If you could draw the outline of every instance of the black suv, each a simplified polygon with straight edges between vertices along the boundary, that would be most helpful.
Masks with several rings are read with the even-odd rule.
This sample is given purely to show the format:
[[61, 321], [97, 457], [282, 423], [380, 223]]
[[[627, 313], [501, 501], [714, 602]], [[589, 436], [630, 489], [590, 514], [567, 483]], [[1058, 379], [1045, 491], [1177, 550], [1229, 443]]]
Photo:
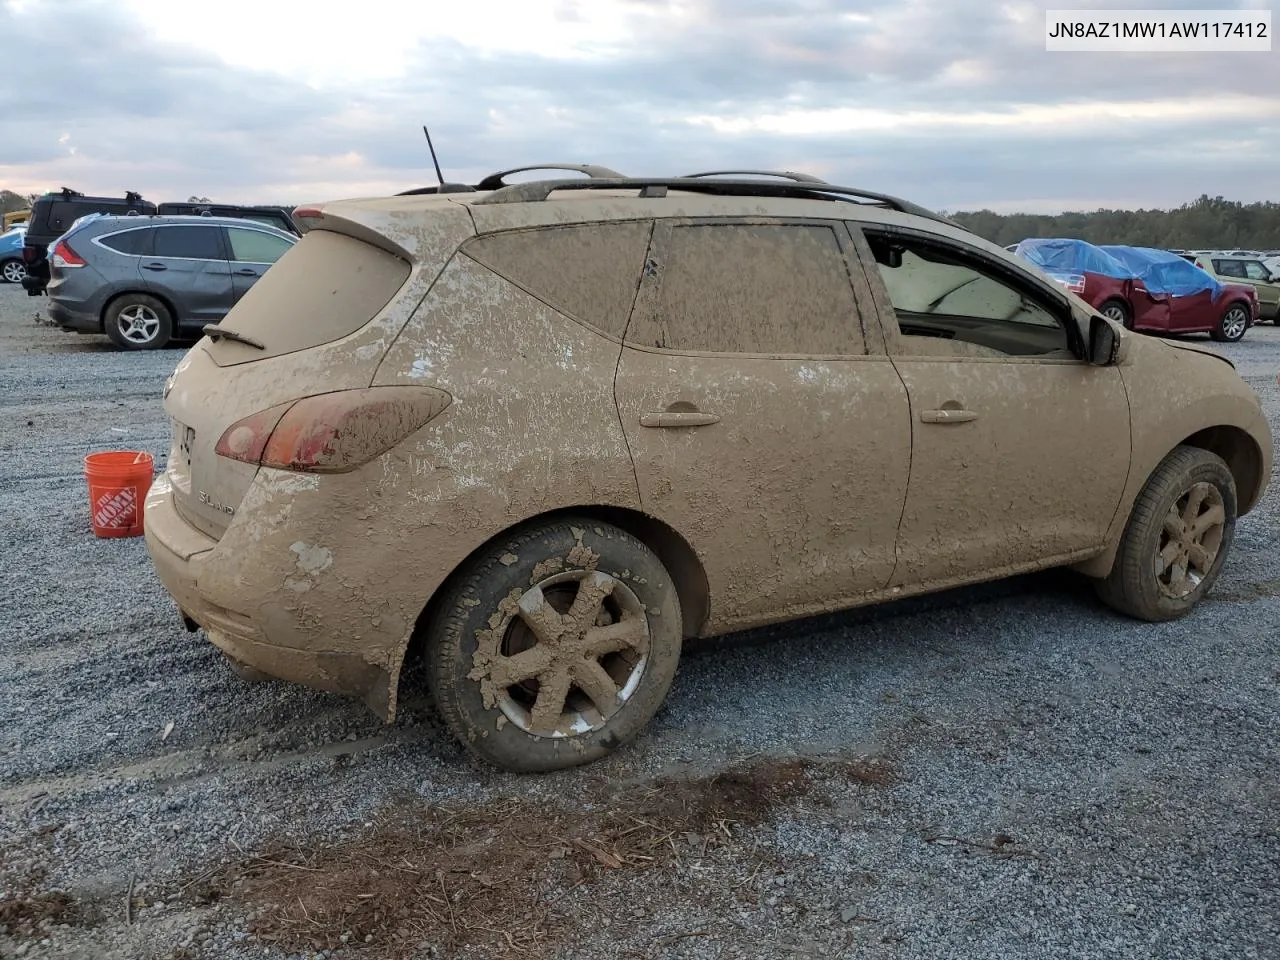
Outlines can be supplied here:
[[123, 197], [92, 197], [65, 187], [59, 191], [46, 193], [33, 203], [24, 240], [23, 259], [27, 275], [21, 282], [30, 296], [43, 294], [50, 276], [47, 254], [49, 245], [69, 229], [77, 219], [95, 213], [122, 215], [148, 215], [157, 213], [157, 205], [143, 199], [140, 194], [130, 191]]
[[299, 236], [301, 232], [287, 207], [269, 205], [238, 205], [203, 202], [164, 202], [159, 205], [157, 212], [161, 215], [201, 215], [239, 218], [259, 222]]

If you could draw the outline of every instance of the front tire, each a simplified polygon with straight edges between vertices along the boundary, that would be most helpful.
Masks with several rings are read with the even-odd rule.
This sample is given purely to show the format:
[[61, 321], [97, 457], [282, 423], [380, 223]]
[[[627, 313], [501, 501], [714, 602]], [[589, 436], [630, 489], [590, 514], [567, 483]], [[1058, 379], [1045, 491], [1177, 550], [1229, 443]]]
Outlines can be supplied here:
[[1158, 465], [1135, 501], [1113, 568], [1107, 577], [1096, 582], [1097, 593], [1106, 604], [1127, 615], [1151, 622], [1171, 620], [1187, 615], [1211, 589], [1220, 573], [1233, 540], [1237, 514], [1237, 491], [1232, 474], [1220, 456], [1196, 447], [1178, 446]]
[[1236, 342], [1242, 339], [1250, 324], [1250, 311], [1243, 303], [1233, 303], [1224, 313], [1215, 329], [1211, 333], [1211, 339], [1220, 342]]
[[173, 325], [172, 317], [167, 307], [158, 299], [144, 294], [130, 293], [119, 297], [108, 306], [103, 319], [105, 333], [120, 349], [131, 350], [158, 349], [165, 346], [172, 337]]
[[636, 737], [660, 708], [675, 677], [683, 638], [680, 602], [671, 577], [651, 549], [623, 530], [582, 517], [543, 524], [500, 540], [460, 573], [427, 626], [425, 650], [428, 686], [449, 728], [471, 752], [494, 765], [514, 772], [545, 772], [584, 764], [604, 757]]
[[1133, 323], [1130, 308], [1122, 299], [1112, 298], [1103, 303], [1099, 308], [1099, 313], [1120, 324], [1127, 329], [1132, 329]]
[[19, 259], [10, 258], [0, 262], [0, 282], [20, 284], [27, 275], [27, 273], [24, 263]]

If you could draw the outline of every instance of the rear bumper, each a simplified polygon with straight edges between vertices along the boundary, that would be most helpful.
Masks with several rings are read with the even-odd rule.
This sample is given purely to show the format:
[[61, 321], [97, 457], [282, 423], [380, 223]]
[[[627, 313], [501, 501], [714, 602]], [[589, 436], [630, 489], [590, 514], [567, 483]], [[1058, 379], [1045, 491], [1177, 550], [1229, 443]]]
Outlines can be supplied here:
[[64, 303], [57, 300], [51, 299], [48, 308], [49, 317], [61, 327], [82, 332], [101, 332], [102, 327], [99, 317], [95, 314], [73, 309]]
[[178, 606], [180, 615], [203, 628], [209, 640], [232, 661], [276, 678], [322, 690], [361, 698], [375, 714], [389, 721], [394, 715], [393, 677], [385, 666], [370, 659], [371, 651], [333, 650], [323, 624], [307, 616], [305, 610], [280, 599], [290, 593], [268, 576], [243, 576], [242, 566], [224, 547], [185, 522], [174, 505], [171, 481], [163, 473], [152, 484], [144, 506], [144, 533], [147, 548], [160, 581]]

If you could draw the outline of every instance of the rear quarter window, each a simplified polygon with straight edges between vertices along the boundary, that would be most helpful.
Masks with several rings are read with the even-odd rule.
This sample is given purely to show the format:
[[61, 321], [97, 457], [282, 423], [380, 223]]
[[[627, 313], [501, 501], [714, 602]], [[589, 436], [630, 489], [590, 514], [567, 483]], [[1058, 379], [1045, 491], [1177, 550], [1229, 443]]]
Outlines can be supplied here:
[[148, 251], [151, 228], [133, 229], [99, 238], [98, 243], [120, 253], [128, 255], [145, 255]]
[[410, 275], [411, 264], [369, 243], [325, 229], [311, 229], [255, 282], [219, 325], [259, 340], [267, 348], [262, 351], [226, 340], [212, 341], [206, 347], [213, 360], [222, 365], [260, 360], [318, 346], [351, 335], [373, 319], [399, 291]]
[[650, 238], [651, 221], [626, 221], [536, 228], [486, 235], [465, 244], [463, 252], [557, 310], [620, 339], [624, 334], [637, 291]]

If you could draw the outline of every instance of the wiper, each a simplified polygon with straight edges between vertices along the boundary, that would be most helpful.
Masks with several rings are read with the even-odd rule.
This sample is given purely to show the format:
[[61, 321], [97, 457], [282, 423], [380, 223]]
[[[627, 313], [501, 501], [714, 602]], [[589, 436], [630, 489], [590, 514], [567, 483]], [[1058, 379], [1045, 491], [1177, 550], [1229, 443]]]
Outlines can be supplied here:
[[202, 329], [202, 333], [215, 341], [221, 338], [245, 344], [260, 350], [266, 350], [265, 345], [254, 339], [235, 331], [223, 328], [216, 324], [206, 324]]

